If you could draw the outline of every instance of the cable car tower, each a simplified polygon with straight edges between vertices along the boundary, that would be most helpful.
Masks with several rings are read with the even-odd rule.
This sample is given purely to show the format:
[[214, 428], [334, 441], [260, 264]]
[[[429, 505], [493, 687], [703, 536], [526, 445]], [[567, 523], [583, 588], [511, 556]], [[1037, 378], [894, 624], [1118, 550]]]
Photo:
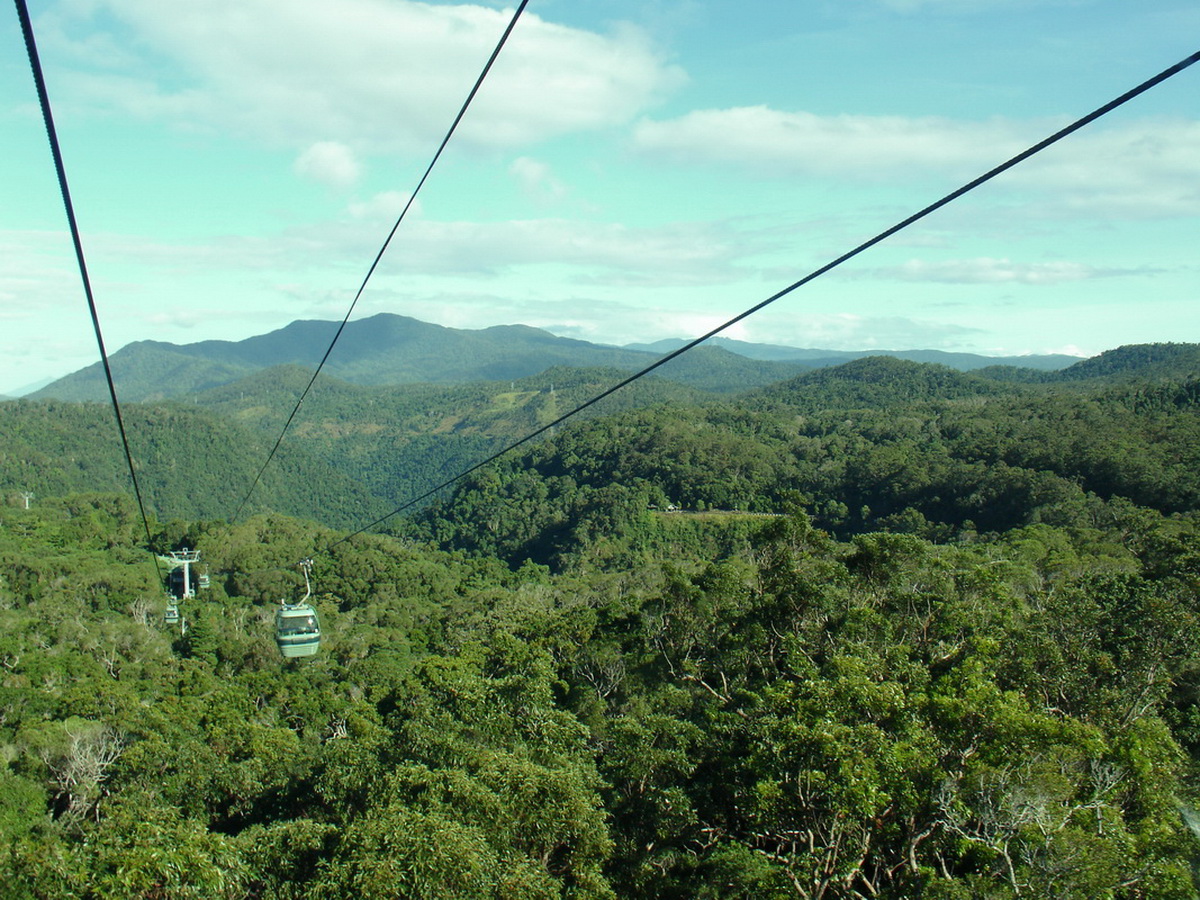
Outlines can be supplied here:
[[210, 580], [207, 571], [202, 573], [193, 571], [192, 567], [200, 562], [199, 551], [186, 548], [166, 554], [174, 565], [168, 576], [167, 605], [164, 619], [167, 625], [179, 625], [181, 632], [186, 631], [186, 623], [179, 612], [179, 603], [185, 600], [194, 598], [197, 589], [210, 587]]
[[319, 620], [315, 608], [308, 602], [311, 595], [311, 584], [309, 576], [312, 565], [312, 559], [305, 559], [299, 564], [303, 572], [306, 586], [306, 593], [299, 603], [292, 604], [282, 601], [276, 616], [276, 640], [281, 655], [286, 658], [302, 657], [315, 655], [318, 651], [320, 642], [320, 633]]
[[169, 576], [170, 593], [179, 601], [194, 598], [197, 588], [209, 588], [210, 580], [207, 571], [201, 573], [192, 571], [192, 566], [200, 562], [200, 554], [198, 550], [185, 548], [177, 551], [172, 551], [167, 554], [174, 566]]

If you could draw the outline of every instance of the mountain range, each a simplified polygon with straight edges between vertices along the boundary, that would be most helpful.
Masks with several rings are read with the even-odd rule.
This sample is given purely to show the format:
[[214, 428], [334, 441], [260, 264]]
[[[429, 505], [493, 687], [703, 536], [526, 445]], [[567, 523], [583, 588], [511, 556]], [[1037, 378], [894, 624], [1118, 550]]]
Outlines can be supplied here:
[[[940, 364], [960, 371], [972, 371], [996, 365], [1021, 367], [1044, 371], [1056, 371], [1080, 362], [1080, 357], [1058, 354], [991, 357], [969, 353], [932, 350], [911, 350], [907, 351], [877, 350], [843, 351], [754, 343], [717, 336], [706, 342], [705, 346], [717, 347], [750, 359], [802, 363], [811, 368], [823, 368], [870, 356], [888, 356], [915, 362]], [[625, 345], [625, 349], [641, 350], [661, 354], [668, 353], [688, 344], [684, 339], [665, 339], [651, 343], [637, 343]]]
[[[681, 339], [617, 347], [557, 336], [525, 325], [495, 326], [478, 330], [450, 328], [386, 313], [346, 324], [323, 369], [327, 374], [358, 385], [445, 384], [513, 380], [538, 374], [556, 365], [577, 368], [609, 367], [630, 372], [642, 369], [688, 342]], [[151, 340], [132, 343], [111, 355], [110, 363], [122, 401], [147, 402], [183, 397], [231, 383], [265, 369], [282, 365], [314, 366], [322, 358], [341, 323], [305, 319], [266, 334], [237, 341], [211, 340], [182, 345]], [[992, 358], [973, 354], [934, 351], [835, 351], [750, 343], [718, 337], [663, 366], [656, 374], [684, 384], [718, 393], [761, 387], [807, 371], [874, 355], [887, 355], [918, 362], [936, 362], [964, 372], [992, 366], [1016, 366], [1044, 372], [1064, 369], [1079, 359], [1061, 355]], [[61, 378], [30, 394], [30, 398], [105, 402], [108, 396], [101, 365], [97, 363]]]
[[[661, 409], [685, 422], [711, 403], [753, 417], [785, 410], [787, 420], [837, 413], [843, 425], [868, 409], [898, 419], [911, 404], [947, 404], [965, 408], [1001, 401], [1023, 407], [1040, 397], [1061, 396], [1067, 405], [1103, 391], [1116, 391], [1117, 402], [1172, 408], [1197, 402], [1200, 344], [1156, 344], [1123, 346], [1056, 371], [994, 364], [966, 372], [879, 354], [817, 368], [798, 362], [752, 359], [718, 346], [696, 348], [596, 403], [594, 399], [628, 377], [629, 367], [556, 365], [524, 378], [450, 383], [451, 364], [418, 345], [406, 354], [378, 350], [373, 356], [382, 368], [397, 355], [427, 359], [426, 378], [434, 370], [447, 380], [363, 385], [329, 373], [306, 401], [279, 459], [256, 490], [254, 474], [311, 377], [311, 366], [276, 362], [291, 351], [278, 332], [255, 342], [137, 345], [121, 351], [116, 371], [120, 395], [130, 403], [127, 418], [133, 455], [152, 506], [160, 516], [209, 517], [241, 508], [315, 517], [335, 527], [365, 521], [416, 497], [573, 410], [583, 408], [572, 424], [640, 409]], [[0, 403], [0, 494], [32, 490], [44, 497], [82, 490], [123, 491], [127, 477], [103, 384], [83, 371], [44, 391], [53, 396]], [[493, 375], [507, 364], [489, 342], [511, 338], [519, 354], [539, 342], [560, 351], [572, 347], [588, 357], [645, 364], [661, 357], [647, 351], [589, 345], [522, 328], [462, 333], [388, 316], [375, 324], [434, 337], [462, 366], [485, 365]], [[372, 355], [338, 344], [345, 370], [365, 370]], [[319, 334], [304, 347], [316, 353]]]

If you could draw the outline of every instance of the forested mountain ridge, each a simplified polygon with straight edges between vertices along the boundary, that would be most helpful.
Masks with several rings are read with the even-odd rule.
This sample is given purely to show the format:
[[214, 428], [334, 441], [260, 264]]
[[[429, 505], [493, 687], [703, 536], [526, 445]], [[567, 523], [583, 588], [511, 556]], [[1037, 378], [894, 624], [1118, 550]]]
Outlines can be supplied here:
[[[817, 519], [826, 528], [843, 527], [823, 511], [843, 509], [852, 528], [883, 522], [895, 511], [916, 509], [948, 527], [1011, 521], [982, 487], [1004, 474], [1006, 495], [1024, 478], [1025, 489], [1072, 493], [1071, 480], [1102, 497], [1132, 495], [1163, 510], [1187, 509], [1194, 494], [1188, 415], [1196, 389], [1182, 362], [1190, 345], [1180, 345], [1165, 361], [1154, 347], [1113, 351], [1128, 363], [1054, 383], [1026, 385], [888, 357], [869, 357], [725, 397], [670, 381], [670, 367], [682, 364], [690, 353], [590, 408], [581, 419], [660, 405], [659, 421], [705, 422], [710, 404], [762, 418], [749, 437], [724, 451], [734, 473], [743, 472], [745, 460], [769, 459], [770, 478], [721, 477], [727, 462], [716, 456], [703, 477], [676, 463], [656, 462], [653, 470], [676, 472], [660, 483], [659, 499], [717, 507], [776, 508], [782, 491], [796, 487], [821, 501]], [[349, 526], [406, 502], [627, 377], [618, 369], [555, 368], [528, 379], [455, 385], [362, 386], [325, 375], [310, 395], [283, 445], [286, 468], [270, 467], [249, 508], [312, 516], [325, 524]], [[153, 509], [163, 518], [229, 515], [239, 502], [232, 495], [249, 489], [255, 470], [311, 376], [299, 366], [264, 369], [229, 384], [196, 393], [185, 407], [131, 405], [133, 458], [147, 472]], [[96, 404], [85, 414], [70, 404], [23, 402], [0, 405], [13, 424], [0, 434], [0, 452], [16, 462], [0, 470], [0, 490], [56, 494], [74, 490], [121, 489], [127, 480], [108, 412]], [[876, 490], [882, 450], [938, 471], [938, 488], [920, 503], [902, 499], [928, 485], [924, 474], [905, 489]], [[836, 457], [813, 475], [788, 443], [802, 439]], [[690, 437], [675, 445], [666, 439], [655, 453], [683, 455]], [[643, 473], [621, 468], [616, 481], [627, 485], [647, 479]], [[814, 416], [800, 431], [776, 420]], [[711, 356], [693, 358], [699, 381]], [[628, 448], [614, 445], [612, 457], [619, 460]], [[29, 441], [22, 427], [45, 436]], [[864, 468], [845, 469], [852, 457]]]
[[[518, 379], [541, 373], [553, 367], [616, 367], [630, 372], [651, 365], [660, 355], [565, 339], [528, 326], [497, 326], [476, 331], [437, 326], [396, 315], [382, 314], [348, 324], [324, 370], [330, 375], [357, 384], [461, 383]], [[276, 332], [239, 341], [206, 341], [182, 346], [150, 341], [135, 342], [111, 355], [111, 364], [121, 397], [129, 402], [160, 401], [224, 385], [264, 369], [282, 365], [312, 365], [323, 355], [339, 323], [300, 320]], [[701, 379], [723, 391], [768, 383], [798, 371], [796, 363], [754, 361], [714, 348], [700, 348], [694, 357], [672, 364], [673, 378], [685, 382]], [[34, 393], [31, 398], [103, 401], [108, 395], [98, 363], [67, 376]]]
[[873, 356], [814, 371], [750, 393], [744, 400], [744, 405], [769, 408], [774, 402], [809, 408], [855, 408], [862, 406], [877, 408], [918, 401], [945, 401], [970, 397], [982, 398], [1015, 393], [1016, 389], [1008, 384], [973, 373], [963, 373], [938, 364], [920, 363], [882, 356]]
[[996, 380], [1032, 384], [1047, 383], [1068, 384], [1073, 382], [1092, 383], [1104, 380], [1110, 382], [1176, 380], [1194, 377], [1200, 366], [1200, 345], [1183, 343], [1156, 343], [1121, 346], [1055, 371], [1038, 371], [1006, 365], [990, 366], [977, 370], [976, 374]]
[[1175, 379], [1195, 377], [1200, 368], [1200, 345], [1187, 343], [1153, 343], [1118, 347], [1072, 365], [1052, 376], [1054, 380], [1070, 381], [1084, 379], [1108, 378], [1125, 379]]
[[[347, 324], [324, 370], [333, 377], [364, 385], [406, 384], [417, 382], [452, 383], [517, 379], [541, 373], [552, 367], [613, 367], [631, 372], [644, 368], [666, 353], [629, 349], [564, 338], [527, 326], [498, 326], [477, 330], [447, 328], [392, 314], [380, 314]], [[323, 356], [341, 323], [321, 321], [298, 321], [273, 332], [239, 341], [205, 341], [184, 345], [153, 341], [134, 342], [112, 354], [110, 362], [122, 401], [162, 401], [226, 384], [265, 368], [282, 365], [314, 366]], [[704, 389], [728, 392], [761, 386], [815, 366], [833, 365], [861, 355], [808, 350], [780, 356], [781, 348], [719, 340], [696, 348], [668, 365], [660, 374]], [[102, 402], [109, 396], [99, 362], [60, 379], [30, 395], [36, 398]], [[1069, 357], [1006, 358], [995, 361], [967, 354], [939, 354], [932, 350], [899, 354], [967, 369], [994, 363], [1054, 368], [1069, 364]]]
[[[348, 323], [325, 367], [329, 375], [365, 385], [514, 379], [538, 373], [554, 365], [616, 365], [631, 369], [650, 364], [656, 355], [621, 350], [560, 337], [526, 326], [498, 326], [476, 331], [443, 327], [392, 314], [382, 314]], [[225, 384], [265, 368], [281, 365], [314, 366], [323, 356], [340, 323], [323, 321], [297, 321], [279, 330], [240, 341], [205, 341], [183, 346], [151, 341], [135, 342], [112, 354], [110, 362], [122, 396], [130, 402], [166, 399]], [[103, 400], [106, 395], [98, 363], [60, 379], [30, 396], [74, 400]]]

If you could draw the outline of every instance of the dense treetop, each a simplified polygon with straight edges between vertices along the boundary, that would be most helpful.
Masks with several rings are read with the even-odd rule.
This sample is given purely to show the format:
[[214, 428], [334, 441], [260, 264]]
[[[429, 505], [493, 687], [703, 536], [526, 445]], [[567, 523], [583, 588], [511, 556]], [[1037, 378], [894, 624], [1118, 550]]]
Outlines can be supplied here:
[[[865, 360], [730, 398], [653, 385], [482, 470], [412, 517], [390, 520], [391, 534], [346, 534], [425, 460], [426, 479], [550, 416], [605, 373], [559, 370], [549, 382], [392, 390], [335, 384], [308, 409], [278, 475], [247, 519], [225, 522], [279, 416], [255, 389], [219, 389], [194, 406], [132, 406], [126, 416], [151, 499], [150, 543], [121, 483], [110, 412], [100, 405], [0, 403], [0, 746], [0, 896], [18, 898], [806, 898], [1066, 898], [1196, 898], [1200, 819], [1200, 506], [1199, 372], [1026, 384], [893, 360]], [[323, 640], [317, 657], [283, 661], [273, 643], [274, 610], [304, 593], [297, 562], [310, 556]], [[211, 586], [179, 605], [185, 625], [164, 622], [167, 551], [198, 549]]]

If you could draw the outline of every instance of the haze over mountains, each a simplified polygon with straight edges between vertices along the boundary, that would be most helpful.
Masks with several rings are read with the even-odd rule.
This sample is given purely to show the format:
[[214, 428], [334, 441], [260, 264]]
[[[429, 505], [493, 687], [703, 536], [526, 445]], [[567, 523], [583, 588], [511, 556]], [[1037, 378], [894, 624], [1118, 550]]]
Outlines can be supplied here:
[[[616, 347], [556, 336], [544, 330], [522, 325], [496, 326], [478, 330], [449, 328], [387, 313], [347, 324], [323, 371], [330, 375], [361, 386], [427, 382], [448, 384], [521, 379], [557, 366], [577, 368], [605, 367], [634, 372], [686, 343], [683, 339]], [[110, 361], [122, 401], [139, 402], [169, 399], [228, 384], [272, 366], [299, 365], [311, 368], [322, 358], [340, 323], [308, 320], [296, 322], [272, 332], [238, 341], [205, 341], [183, 345], [154, 341], [137, 341], [112, 354]], [[755, 344], [718, 337], [664, 366], [657, 374], [694, 387], [720, 392], [763, 386], [801, 373], [871, 355], [888, 355], [919, 362], [936, 362], [964, 372], [999, 365], [1054, 372], [1080, 360], [1063, 355], [992, 358], [978, 355], [927, 350], [901, 351], [838, 351]], [[28, 395], [33, 398], [102, 402], [108, 398], [101, 365], [97, 363], [62, 378]]]

